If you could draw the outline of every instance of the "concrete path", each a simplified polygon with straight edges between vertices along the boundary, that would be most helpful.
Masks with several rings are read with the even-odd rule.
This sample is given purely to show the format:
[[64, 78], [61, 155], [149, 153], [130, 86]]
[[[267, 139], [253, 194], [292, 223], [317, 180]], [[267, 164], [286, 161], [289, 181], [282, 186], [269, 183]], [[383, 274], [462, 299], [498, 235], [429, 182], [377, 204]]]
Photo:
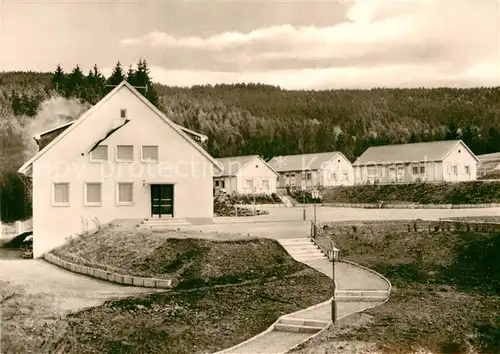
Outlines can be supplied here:
[[76, 274], [53, 265], [41, 259], [33, 260], [0, 260], [0, 281], [7, 282], [14, 286], [21, 286], [26, 293], [43, 296], [53, 303], [54, 307], [61, 313], [80, 309], [91, 306], [99, 306], [107, 300], [131, 296], [137, 294], [151, 293], [158, 290], [143, 288], [122, 286], [108, 282], [102, 281], [82, 275]]
[[[280, 354], [285, 352], [302, 342], [313, 335], [310, 333], [288, 332], [273, 330], [268, 331], [236, 346], [217, 353], [218, 354], [254, 353], [271, 354]], [[347, 263], [337, 262], [335, 269], [335, 274], [337, 289], [342, 290], [350, 289], [367, 290], [378, 290], [384, 292], [389, 290], [390, 286], [387, 282], [375, 274], [369, 271]], [[331, 321], [331, 301], [322, 305], [303, 310], [295, 313], [283, 316], [279, 319], [285, 319], [289, 318], [326, 321]], [[384, 301], [372, 302], [357, 301], [347, 302], [341, 302], [337, 301], [337, 318], [343, 317], [356, 312], [382, 304]], [[333, 274], [332, 263], [326, 259], [320, 259], [304, 263], [325, 274], [331, 278]]]

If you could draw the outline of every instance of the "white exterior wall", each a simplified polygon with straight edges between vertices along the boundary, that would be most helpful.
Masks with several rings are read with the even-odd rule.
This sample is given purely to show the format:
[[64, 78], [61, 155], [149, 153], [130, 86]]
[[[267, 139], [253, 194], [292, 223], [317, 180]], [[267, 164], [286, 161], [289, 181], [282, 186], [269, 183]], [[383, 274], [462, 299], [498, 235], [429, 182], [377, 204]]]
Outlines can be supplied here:
[[[332, 186], [345, 186], [354, 185], [354, 169], [350, 161], [343, 156], [339, 155], [333, 159], [325, 166], [321, 172], [320, 183], [321, 186], [329, 187]], [[344, 173], [348, 174], [346, 175], [347, 179], [344, 179]]]
[[[254, 186], [256, 187], [255, 192], [257, 194], [269, 194], [276, 193], [277, 183], [277, 175], [266, 163], [259, 158], [255, 158], [252, 162], [249, 163], [237, 173], [237, 179], [238, 192], [241, 194], [251, 194], [254, 192], [252, 188], [247, 188], [246, 180], [251, 179]], [[264, 188], [262, 184], [263, 179], [268, 181], [269, 188]]]
[[[236, 177], [231, 177], [226, 176], [222, 177], [214, 177], [214, 188], [215, 186], [215, 181], [219, 181], [219, 188], [220, 188], [224, 189], [227, 193], [231, 194], [232, 193], [237, 193], [237, 181]], [[222, 181], [224, 185], [224, 187], [222, 187], [222, 186]]]
[[[212, 163], [135, 96], [128, 88], [122, 87], [119, 91], [37, 160], [33, 163], [33, 208], [34, 256], [38, 257], [55, 247], [62, 245], [68, 236], [81, 232], [85, 221], [90, 229], [96, 227], [91, 220], [96, 217], [103, 224], [119, 218], [146, 218], [151, 216], [150, 183], [174, 184], [174, 203], [173, 212], [175, 218], [213, 218], [213, 167]], [[113, 120], [120, 118], [120, 109], [127, 109], [127, 117], [131, 121], [112, 135], [101, 144], [108, 146], [108, 162], [90, 162], [87, 153], [96, 141], [104, 137], [105, 133], [113, 126]], [[84, 206], [84, 182], [102, 182], [102, 206]], [[52, 206], [53, 182], [69, 182], [69, 207]], [[116, 205], [117, 182], [133, 182], [134, 203], [130, 205]], [[116, 145], [134, 145], [134, 163], [116, 163]], [[141, 163], [141, 145], [159, 145], [159, 163]]]
[[[443, 180], [447, 182], [452, 182], [473, 181], [477, 179], [477, 161], [475, 158], [464, 145], [461, 143], [456, 146], [444, 160], [442, 165], [443, 169]], [[457, 171], [454, 173], [452, 166], [456, 166]], [[466, 165], [469, 169], [469, 173], [466, 172]]]
[[[461, 142], [455, 147], [443, 161], [433, 161], [422, 164], [418, 164], [406, 163], [401, 165], [404, 166], [404, 176], [400, 183], [411, 183], [416, 182], [418, 177], [427, 182], [453, 182], [472, 181], [477, 179], [477, 160]], [[370, 179], [367, 173], [367, 166], [354, 166], [355, 184], [365, 184]], [[381, 183], [391, 183], [388, 166], [382, 166], [382, 176], [377, 177]], [[426, 171], [424, 176], [414, 175], [412, 171], [413, 166], [421, 166], [425, 166]], [[469, 172], [467, 175], [465, 166], [469, 166]], [[456, 166], [456, 175], [454, 169], [450, 166]]]

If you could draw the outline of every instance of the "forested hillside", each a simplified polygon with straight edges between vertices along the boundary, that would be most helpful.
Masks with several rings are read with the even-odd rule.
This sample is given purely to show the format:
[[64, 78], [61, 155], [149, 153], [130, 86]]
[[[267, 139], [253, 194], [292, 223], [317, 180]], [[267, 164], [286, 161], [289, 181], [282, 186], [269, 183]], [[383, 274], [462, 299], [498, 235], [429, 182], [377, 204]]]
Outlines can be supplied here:
[[292, 91], [266, 85], [254, 84], [199, 86], [188, 88], [169, 87], [152, 83], [146, 61], [141, 60], [135, 68], [123, 68], [118, 62], [109, 78], [105, 78], [96, 66], [86, 74], [77, 66], [67, 73], [60, 66], [52, 73], [14, 72], [0, 73], [0, 144], [2, 151], [0, 164], [2, 174], [16, 171], [26, 158], [26, 137], [21, 138], [30, 122], [37, 119], [44, 102], [55, 97], [67, 100], [79, 100], [83, 110], [95, 103], [124, 79], [137, 86], [144, 95], [175, 122], [210, 136], [208, 151], [215, 157], [249, 154], [261, 154], [266, 158], [282, 154], [339, 150], [352, 160], [370, 146], [374, 145], [462, 138], [476, 154], [500, 151], [500, 87], [463, 89], [444, 88], [430, 89], [397, 89]]

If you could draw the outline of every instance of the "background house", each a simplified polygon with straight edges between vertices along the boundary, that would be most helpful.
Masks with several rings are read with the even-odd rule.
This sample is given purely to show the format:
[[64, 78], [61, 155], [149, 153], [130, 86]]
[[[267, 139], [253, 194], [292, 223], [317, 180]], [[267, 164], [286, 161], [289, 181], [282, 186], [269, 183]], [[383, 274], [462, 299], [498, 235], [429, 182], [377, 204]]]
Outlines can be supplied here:
[[330, 186], [353, 185], [353, 170], [351, 162], [340, 152], [325, 152], [321, 153], [278, 156], [274, 157], [268, 162], [271, 167], [278, 172], [280, 176], [278, 184], [279, 188], [292, 187], [301, 187], [303, 184], [307, 188], [318, 186], [326, 187]]
[[460, 140], [452, 140], [448, 141], [442, 141], [369, 147], [353, 164], [355, 171], [355, 184], [378, 183], [403, 183], [426, 182], [455, 182], [476, 180], [478, 159], [466, 145]]
[[248, 194], [271, 194], [276, 192], [278, 173], [271, 168], [260, 156], [256, 155], [245, 156], [218, 158], [217, 161], [222, 167], [222, 172], [218, 175], [214, 176], [214, 186], [224, 189], [229, 193]]
[[496, 152], [498, 153], [494, 153], [479, 155], [476, 156], [480, 161], [478, 165], [478, 176], [500, 176], [500, 152]]
[[19, 172], [32, 177], [33, 187], [33, 240], [34, 256], [38, 257], [47, 251], [64, 243], [67, 237], [94, 227], [92, 219], [105, 224], [115, 219], [143, 219], [158, 216], [184, 219], [213, 217], [213, 172], [219, 168], [217, 163], [205, 150], [165, 116], [127, 82], [123, 82], [61, 133], [20, 168]]

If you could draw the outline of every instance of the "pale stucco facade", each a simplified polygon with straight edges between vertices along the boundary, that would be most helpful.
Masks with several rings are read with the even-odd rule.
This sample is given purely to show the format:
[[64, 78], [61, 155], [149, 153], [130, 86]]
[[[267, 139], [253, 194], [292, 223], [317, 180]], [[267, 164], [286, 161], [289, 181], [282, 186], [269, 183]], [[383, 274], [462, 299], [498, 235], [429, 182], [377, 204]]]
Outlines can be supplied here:
[[[33, 245], [35, 257], [63, 244], [68, 236], [81, 233], [87, 226], [91, 229], [95, 227], [93, 219], [105, 224], [115, 219], [141, 219], [152, 217], [151, 186], [156, 184], [173, 185], [173, 201], [170, 214], [162, 217], [179, 218], [213, 218], [213, 188], [214, 160], [171, 123], [128, 84], [122, 84], [74, 123], [71, 127], [41, 151], [33, 162], [25, 164], [24, 169], [32, 168], [33, 188]], [[121, 121], [120, 114], [124, 108], [129, 122], [114, 132], [99, 145], [107, 147], [107, 161], [92, 162], [89, 149]], [[58, 205], [54, 198], [55, 183], [68, 183], [68, 205]], [[99, 183], [101, 192], [100, 203], [88, 204], [87, 183]], [[133, 146], [133, 162], [117, 162], [117, 149], [119, 145]], [[118, 203], [118, 183], [131, 184], [132, 198], [125, 203]], [[157, 161], [144, 162], [141, 157], [142, 146], [157, 146]]]
[[288, 186], [293, 187], [300, 187], [304, 184], [307, 189], [318, 187], [349, 186], [354, 185], [354, 171], [351, 162], [342, 154], [338, 154], [329, 161], [320, 169], [289, 171], [280, 172], [280, 176], [278, 184], [280, 188], [284, 188]]
[[[235, 171], [233, 176], [228, 176], [224, 175], [214, 177], [214, 186], [224, 189], [227, 193], [246, 194], [271, 194], [276, 193], [278, 175], [261, 157], [256, 156]], [[238, 162], [237, 158], [235, 158], [235, 164]]]
[[382, 161], [378, 162], [375, 160], [369, 164], [354, 165], [355, 180], [355, 184], [371, 184], [378, 183], [382, 184], [399, 183], [412, 183], [427, 182], [431, 183], [448, 182], [456, 182], [473, 181], [477, 179], [477, 159], [474, 155], [463, 142], [459, 142], [452, 147], [441, 160], [435, 161], [427, 161], [424, 155], [420, 161], [405, 161], [401, 159], [397, 161]]

